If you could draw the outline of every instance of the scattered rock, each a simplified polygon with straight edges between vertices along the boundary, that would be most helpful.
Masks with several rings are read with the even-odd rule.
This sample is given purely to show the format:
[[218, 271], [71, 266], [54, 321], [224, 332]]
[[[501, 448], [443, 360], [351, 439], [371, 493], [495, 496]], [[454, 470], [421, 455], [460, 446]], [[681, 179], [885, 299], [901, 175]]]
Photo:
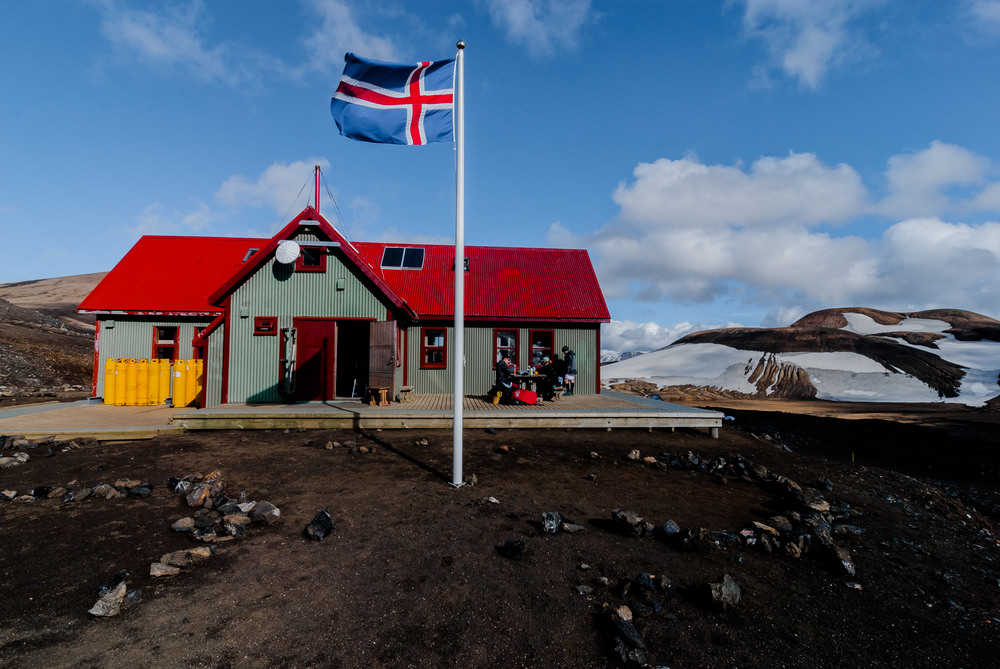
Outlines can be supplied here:
[[280, 509], [268, 502], [262, 501], [255, 504], [250, 513], [251, 519], [255, 522], [262, 522], [268, 525], [272, 525], [280, 520]]
[[616, 509], [612, 511], [612, 519], [615, 529], [620, 533], [626, 536], [637, 537], [645, 536], [646, 528], [646, 524], [641, 516], [632, 511], [621, 509]]
[[527, 546], [525, 540], [515, 539], [505, 540], [505, 543], [501, 546], [497, 546], [497, 551], [501, 556], [512, 559], [518, 559], [522, 557], [526, 551]]
[[185, 517], [177, 520], [171, 525], [171, 529], [176, 532], [182, 532], [189, 533], [194, 531], [195, 527], [195, 519], [191, 517]]
[[150, 567], [150, 576], [155, 578], [175, 576], [181, 572], [180, 568], [160, 562], [153, 562]]
[[334, 523], [328, 509], [324, 508], [319, 512], [315, 516], [305, 529], [305, 534], [316, 541], [320, 541], [330, 534], [334, 528]]
[[707, 583], [706, 587], [711, 605], [718, 610], [728, 610], [733, 608], [740, 603], [741, 595], [741, 590], [729, 574], [723, 574], [722, 578], [715, 582]]
[[561, 524], [564, 520], [563, 516], [558, 512], [552, 511], [542, 512], [542, 528], [545, 533], [554, 534], [558, 532]]
[[94, 616], [103, 617], [109, 617], [117, 615], [120, 610], [127, 591], [127, 584], [123, 581], [102, 594], [94, 605], [88, 612]]

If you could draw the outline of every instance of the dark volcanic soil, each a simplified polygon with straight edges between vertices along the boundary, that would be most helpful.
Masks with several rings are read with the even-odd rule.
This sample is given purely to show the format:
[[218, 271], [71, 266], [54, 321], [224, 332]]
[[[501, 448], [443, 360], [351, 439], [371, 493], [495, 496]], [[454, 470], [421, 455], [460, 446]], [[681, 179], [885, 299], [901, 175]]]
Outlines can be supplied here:
[[[211, 433], [163, 437], [143, 442], [86, 446], [46, 457], [36, 448], [27, 464], [0, 470], [0, 490], [131, 478], [153, 483], [150, 497], [114, 500], [0, 502], [0, 665], [7, 667], [438, 667], [621, 667], [601, 607], [630, 604], [652, 667], [979, 667], [992, 665], [1000, 635], [1000, 591], [995, 518], [996, 478], [952, 444], [944, 455], [969, 467], [952, 467], [947, 482], [896, 472], [876, 457], [882, 447], [925, 457], [940, 447], [940, 432], [914, 427], [892, 444], [897, 424], [822, 420], [746, 411], [724, 427], [718, 440], [698, 432], [590, 431], [469, 431], [465, 440], [465, 473], [477, 475], [477, 485], [451, 489], [451, 432], [441, 431]], [[622, 537], [610, 524], [612, 509], [630, 509], [656, 525], [672, 519], [681, 527], [738, 532], [789, 508], [777, 489], [741, 478], [647, 464], [625, 458], [633, 448], [645, 456], [694, 453], [704, 458], [741, 456], [806, 486], [819, 485], [830, 504], [848, 504], [861, 535], [834, 535], [858, 569], [854, 576], [816, 549], [794, 558], [782, 549], [768, 555], [758, 545], [708, 546], [702, 551], [684, 551], [661, 538]], [[195, 511], [165, 487], [168, 477], [221, 471], [229, 495], [273, 502], [283, 516], [275, 526], [253, 525], [246, 538], [220, 545], [217, 556], [170, 580], [153, 580], [148, 566], [169, 551], [197, 546], [189, 536], [169, 531], [172, 522]], [[89, 616], [98, 588], [122, 568], [132, 572], [129, 588], [141, 588], [142, 602], [112, 619]], [[729, 573], [742, 590], [736, 608], [719, 612], [706, 604], [700, 587]], [[322, 508], [328, 508], [337, 527], [322, 543], [303, 536], [305, 525]], [[540, 522], [545, 511], [556, 511], [586, 527], [583, 532], [544, 534]], [[645, 601], [636, 585], [622, 587], [644, 572], [655, 575], [658, 589]], [[527, 542], [521, 559], [502, 557], [496, 548], [511, 538]], [[374, 447], [374, 454], [323, 446], [330, 440]], [[852, 462], [845, 438], [866, 456]]]

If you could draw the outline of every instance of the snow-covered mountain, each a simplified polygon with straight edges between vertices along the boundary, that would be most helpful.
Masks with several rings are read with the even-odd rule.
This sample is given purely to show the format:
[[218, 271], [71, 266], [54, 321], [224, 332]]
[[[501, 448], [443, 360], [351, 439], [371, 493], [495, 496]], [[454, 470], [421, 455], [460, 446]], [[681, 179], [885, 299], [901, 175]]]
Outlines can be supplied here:
[[624, 351], [624, 352], [602, 349], [600, 356], [600, 361], [602, 365], [614, 362], [631, 359], [635, 357], [643, 355], [645, 351]]
[[602, 366], [602, 380], [606, 387], [625, 380], [645, 380], [658, 388], [673, 387], [710, 389], [730, 396], [808, 398], [849, 401], [916, 402], [947, 401], [979, 406], [1000, 395], [1000, 321], [963, 310], [935, 310], [912, 313], [887, 312], [861, 308], [827, 309], [804, 317], [788, 328], [763, 329], [745, 328], [716, 330], [691, 334], [664, 348], [630, 359]]

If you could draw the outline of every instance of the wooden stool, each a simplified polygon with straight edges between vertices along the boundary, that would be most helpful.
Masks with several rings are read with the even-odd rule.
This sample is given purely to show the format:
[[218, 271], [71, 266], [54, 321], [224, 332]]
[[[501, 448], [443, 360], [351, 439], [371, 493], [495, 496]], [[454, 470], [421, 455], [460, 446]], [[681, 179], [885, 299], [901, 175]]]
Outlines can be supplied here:
[[370, 406], [381, 406], [388, 405], [389, 402], [387, 397], [389, 389], [388, 387], [370, 387], [368, 390], [368, 398]]
[[402, 403], [410, 401], [412, 397], [414, 389], [413, 386], [404, 386], [400, 388], [399, 395], [399, 401]]

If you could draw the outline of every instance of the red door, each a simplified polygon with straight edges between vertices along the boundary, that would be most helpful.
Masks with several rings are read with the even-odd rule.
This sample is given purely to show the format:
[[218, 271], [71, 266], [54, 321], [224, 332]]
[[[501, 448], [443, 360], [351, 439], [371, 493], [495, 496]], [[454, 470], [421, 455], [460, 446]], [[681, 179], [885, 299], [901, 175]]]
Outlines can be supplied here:
[[336, 377], [336, 324], [335, 320], [319, 319], [294, 319], [294, 325], [297, 331], [296, 364], [296, 400], [301, 401], [326, 401], [335, 399]]

